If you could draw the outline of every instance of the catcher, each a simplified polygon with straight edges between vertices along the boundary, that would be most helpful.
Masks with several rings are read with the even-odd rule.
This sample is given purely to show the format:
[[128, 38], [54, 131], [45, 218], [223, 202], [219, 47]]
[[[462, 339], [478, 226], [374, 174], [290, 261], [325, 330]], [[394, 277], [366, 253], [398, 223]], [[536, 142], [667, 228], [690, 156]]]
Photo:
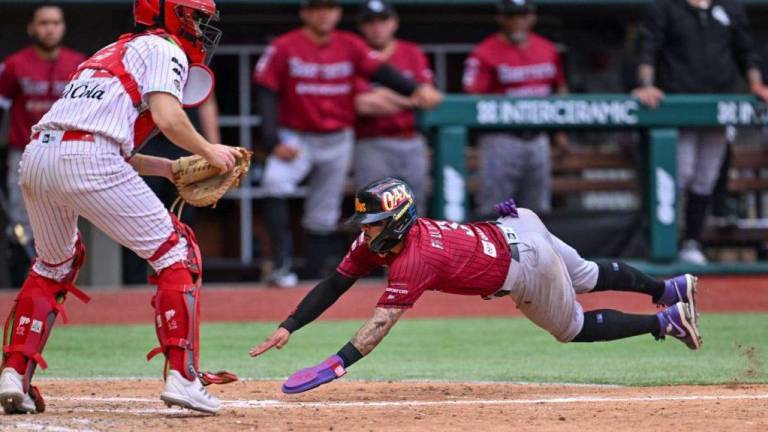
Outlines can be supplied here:
[[[433, 290], [462, 295], [478, 295], [484, 298], [510, 297], [525, 316], [562, 342], [585, 342], [608, 341], [650, 333], [658, 340], [672, 335], [694, 350], [701, 346], [695, 305], [696, 277], [683, 275], [664, 281], [658, 281], [621, 262], [599, 263], [583, 259], [578, 252], [550, 233], [536, 214], [527, 209], [518, 209], [511, 199], [495, 206], [501, 216], [497, 221], [462, 224], [416, 217], [413, 194], [409, 186], [399, 179], [387, 178], [370, 183], [357, 193], [352, 221], [361, 224], [362, 232], [332, 276], [318, 284], [269, 338], [250, 352], [251, 356], [257, 356], [274, 347], [281, 348], [288, 342], [291, 334], [315, 319], [349, 289], [356, 280], [380, 266], [389, 266], [388, 284], [377, 304], [373, 315], [341, 350], [318, 365], [296, 372], [282, 385], [285, 393], [304, 392], [344, 375], [347, 368], [372, 351], [382, 340], [407, 309], [411, 308], [424, 291]], [[575, 294], [605, 290], [633, 291], [650, 295], [655, 304], [666, 307], [656, 314], [636, 315], [608, 309], [583, 312]]]
[[[202, 274], [201, 255], [192, 230], [167, 211], [139, 176], [164, 176], [179, 185], [181, 195], [194, 205], [212, 204], [247, 171], [251, 155], [245, 150], [208, 142], [194, 129], [181, 106], [202, 102], [210, 93], [214, 79], [206, 66], [222, 34], [209, 23], [219, 16], [213, 0], [134, 0], [135, 33], [126, 34], [81, 64], [60, 98], [32, 129], [32, 136], [20, 163], [20, 183], [35, 239], [37, 256], [17, 297], [4, 327], [2, 364], [0, 376], [0, 401], [6, 414], [40, 413], [46, 408], [38, 389], [30, 384], [37, 366], [46, 367], [42, 352], [58, 314], [66, 321], [63, 304], [68, 292], [86, 303], [90, 298], [74, 285], [86, 253], [76, 226], [80, 215], [118, 242], [148, 261], [155, 273], [150, 281], [158, 286], [152, 303], [159, 346], [148, 353], [148, 359], [162, 353], [166, 360], [164, 389], [160, 397], [165, 403], [214, 414], [221, 404], [203, 388], [206, 384], [227, 382], [238, 378], [228, 372], [199, 373], [199, 315]], [[175, 144], [197, 155], [176, 162], [135, 153], [158, 128]]]

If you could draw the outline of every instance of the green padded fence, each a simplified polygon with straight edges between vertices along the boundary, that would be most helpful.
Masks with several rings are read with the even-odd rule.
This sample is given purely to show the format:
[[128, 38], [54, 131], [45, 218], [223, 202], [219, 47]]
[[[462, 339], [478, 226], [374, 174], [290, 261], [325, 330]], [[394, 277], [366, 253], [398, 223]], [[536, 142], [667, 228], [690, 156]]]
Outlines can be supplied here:
[[[669, 95], [657, 109], [647, 109], [636, 100], [625, 95], [574, 95], [566, 97], [531, 98], [510, 98], [502, 96], [447, 95], [443, 104], [433, 111], [421, 113], [420, 122], [422, 129], [435, 131], [434, 190], [432, 208], [434, 217], [462, 221], [467, 214], [465, 151], [469, 129], [647, 129], [648, 191], [646, 195], [649, 223], [650, 259], [655, 262], [670, 262], [677, 257], [678, 222], [677, 217], [676, 159], [677, 127], [722, 127], [726, 125], [760, 125], [768, 123], [768, 108], [753, 97], [745, 95]], [[737, 267], [743, 272], [768, 271], [768, 262]]]

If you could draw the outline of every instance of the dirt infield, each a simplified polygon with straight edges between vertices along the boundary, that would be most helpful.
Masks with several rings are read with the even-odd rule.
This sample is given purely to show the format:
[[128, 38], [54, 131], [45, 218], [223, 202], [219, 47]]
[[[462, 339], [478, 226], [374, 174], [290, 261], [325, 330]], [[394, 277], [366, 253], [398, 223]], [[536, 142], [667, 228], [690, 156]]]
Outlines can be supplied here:
[[[201, 309], [204, 322], [221, 321], [281, 321], [291, 311], [310, 288], [311, 284], [304, 284], [298, 288], [286, 289], [265, 288], [259, 284], [226, 285], [204, 284]], [[153, 312], [149, 302], [155, 290], [148, 288], [139, 288], [119, 290], [86, 290], [93, 298], [89, 304], [84, 304], [74, 298], [69, 298], [65, 305], [71, 324], [151, 324]], [[719, 277], [709, 276], [700, 278], [698, 302], [699, 308], [703, 313], [716, 312], [768, 312], [768, 276]], [[485, 316], [520, 316], [518, 312], [508, 299], [483, 300], [479, 297], [451, 295], [437, 292], [427, 292], [416, 304], [415, 308], [407, 314], [409, 318]], [[384, 287], [384, 280], [361, 280], [323, 315], [320, 319], [359, 319], [368, 318]], [[647, 296], [633, 293], [601, 292], [577, 296], [586, 310], [601, 308], [619, 308], [627, 312], [639, 313], [657, 311]], [[15, 297], [15, 292], [0, 293], [0, 308], [4, 314]]]
[[49, 403], [47, 413], [34, 416], [0, 416], [0, 430], [98, 431], [124, 431], [133, 430], [172, 431], [222, 430], [343, 431], [394, 430], [403, 431], [451, 431], [455, 430], [510, 431], [581, 430], [585, 431], [654, 430], [694, 430], [698, 432], [734, 430], [768, 431], [768, 385], [623, 388], [619, 387], [503, 384], [495, 383], [409, 383], [340, 381], [299, 396], [282, 395], [277, 382], [243, 382], [213, 390], [224, 401], [224, 407], [218, 416], [209, 416], [165, 407], [159, 400], [160, 382], [143, 380], [139, 381], [40, 381]]

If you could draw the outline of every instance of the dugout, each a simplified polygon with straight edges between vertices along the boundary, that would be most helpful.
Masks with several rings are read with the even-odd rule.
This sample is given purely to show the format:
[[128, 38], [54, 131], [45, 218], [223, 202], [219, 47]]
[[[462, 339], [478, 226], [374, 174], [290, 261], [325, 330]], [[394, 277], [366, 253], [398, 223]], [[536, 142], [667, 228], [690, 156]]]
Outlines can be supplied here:
[[[646, 0], [539, 0], [537, 31], [556, 42], [563, 53], [569, 86], [573, 93], [622, 93], [632, 87], [632, 50], [635, 28]], [[263, 46], [273, 37], [298, 25], [298, 0], [219, 0], [224, 34], [222, 45], [213, 65], [218, 77], [217, 96], [221, 109], [222, 134], [225, 142], [258, 145], [258, 118], [255, 114], [249, 79], [252, 68]], [[558, 231], [578, 233], [599, 218], [601, 230], [623, 240], [601, 250], [590, 242], [590, 236], [568, 236], [591, 255], [617, 255], [641, 258], [649, 256], [648, 241], [638, 229], [644, 225], [641, 189], [621, 190], [615, 185], [634, 181], [636, 186], [644, 181], [632, 174], [633, 166], [626, 166], [626, 159], [609, 166], [587, 166], [591, 175], [603, 176], [603, 186], [611, 184], [615, 187], [591, 192], [566, 190], [556, 197], [556, 209], [551, 221]], [[449, 92], [459, 92], [464, 57], [473, 45], [495, 29], [493, 0], [393, 0], [401, 18], [400, 37], [421, 43], [429, 53], [437, 73], [438, 86]], [[201, 216], [207, 222], [197, 230], [208, 254], [208, 279], [226, 279], [235, 273], [237, 278], [252, 280], [258, 276], [261, 256], [268, 246], [259, 223], [259, 184], [255, 180], [251, 186], [233, 194], [213, 211], [203, 211]], [[130, 0], [81, 1], [62, 0], [68, 23], [67, 45], [89, 53], [112, 41], [116, 35], [131, 28]], [[26, 44], [25, 28], [32, 2], [0, 0], [0, 14], [6, 19], [1, 34], [0, 59]], [[759, 52], [768, 53], [768, 0], [746, 0], [745, 5]], [[620, 145], [620, 141], [628, 139], [633, 146], [639, 139], [610, 132], [578, 132], [574, 141], [588, 150], [603, 145]], [[359, 2], [342, 0], [346, 10], [341, 28], [354, 30], [354, 9]], [[744, 139], [753, 145], [761, 136], [751, 129]], [[755, 194], [751, 200], [752, 206], [765, 206], [760, 201], [763, 194]], [[218, 238], [239, 239], [224, 246]], [[760, 212], [750, 209], [745, 216], [760, 217]], [[471, 171], [473, 157], [470, 148], [467, 164]], [[293, 213], [298, 213], [300, 201], [297, 197]], [[755, 254], [736, 258], [754, 260]], [[595, 210], [585, 217], [584, 210]], [[299, 242], [295, 250], [302, 251]]]

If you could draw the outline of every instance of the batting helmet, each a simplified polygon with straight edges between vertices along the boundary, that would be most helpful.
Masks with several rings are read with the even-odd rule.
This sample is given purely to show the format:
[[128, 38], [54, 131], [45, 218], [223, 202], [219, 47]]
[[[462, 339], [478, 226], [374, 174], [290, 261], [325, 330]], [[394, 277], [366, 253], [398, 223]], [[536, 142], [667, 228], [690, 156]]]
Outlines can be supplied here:
[[191, 63], [208, 63], [220, 41], [222, 31], [211, 25], [211, 21], [217, 21], [219, 15], [214, 0], [134, 0], [134, 21], [137, 26], [145, 26], [153, 28], [161, 28], [178, 38], [182, 48], [189, 58]]
[[372, 239], [368, 248], [375, 253], [385, 253], [403, 239], [416, 220], [416, 207], [412, 190], [404, 181], [392, 177], [388, 177], [368, 184], [357, 192], [355, 198], [355, 215], [349, 219], [347, 223], [368, 224], [385, 221], [384, 228], [379, 235]]

